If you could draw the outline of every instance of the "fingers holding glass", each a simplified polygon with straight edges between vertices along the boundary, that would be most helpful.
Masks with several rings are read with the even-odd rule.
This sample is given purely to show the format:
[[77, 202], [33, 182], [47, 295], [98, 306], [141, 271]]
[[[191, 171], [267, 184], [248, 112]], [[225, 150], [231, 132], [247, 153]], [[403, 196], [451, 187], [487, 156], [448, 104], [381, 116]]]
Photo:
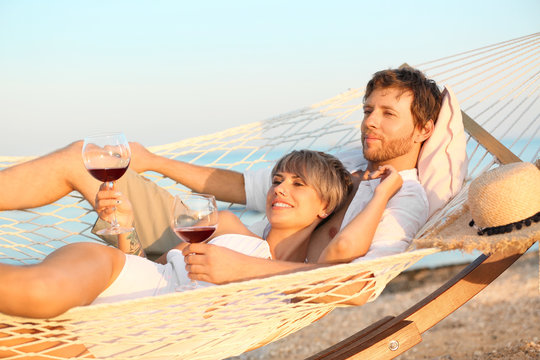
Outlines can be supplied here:
[[[128, 169], [131, 157], [129, 145], [124, 135], [120, 133], [112, 133], [110, 134], [98, 135], [85, 138], [82, 151], [82, 156], [85, 167], [94, 178], [107, 184], [111, 190], [114, 186], [113, 182], [119, 179]], [[112, 235], [130, 232], [134, 229], [130, 226], [123, 227], [119, 224], [116, 218], [116, 209], [112, 210], [111, 227], [103, 229], [97, 232], [100, 235]]]
[[96, 196], [95, 205], [96, 210], [102, 220], [112, 223], [115, 217], [118, 224], [124, 228], [131, 228], [133, 223], [133, 211], [131, 203], [128, 198], [118, 191], [114, 189], [110, 190], [107, 184], [103, 184]]

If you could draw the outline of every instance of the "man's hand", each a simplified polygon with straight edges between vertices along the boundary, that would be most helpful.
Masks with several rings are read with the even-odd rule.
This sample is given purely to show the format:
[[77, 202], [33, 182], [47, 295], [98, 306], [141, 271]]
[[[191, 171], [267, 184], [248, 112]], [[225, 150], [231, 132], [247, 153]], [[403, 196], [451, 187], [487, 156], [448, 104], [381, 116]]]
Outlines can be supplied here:
[[114, 218], [114, 213], [116, 208], [116, 218], [119, 225], [123, 227], [131, 227], [133, 224], [133, 211], [132, 206], [127, 197], [120, 192], [115, 190], [114, 186], [109, 189], [109, 183], [103, 183], [100, 187], [95, 200], [95, 205], [96, 211], [101, 219], [107, 222], [111, 223]]
[[182, 252], [185, 257], [186, 268], [190, 279], [204, 281], [216, 284], [223, 284], [251, 279], [248, 263], [254, 258], [224, 247], [202, 243], [188, 244], [183, 248]]
[[156, 155], [149, 151], [142, 145], [136, 142], [131, 142], [129, 143], [131, 154], [130, 170], [131, 169], [137, 173], [141, 173], [152, 169], [152, 162]]

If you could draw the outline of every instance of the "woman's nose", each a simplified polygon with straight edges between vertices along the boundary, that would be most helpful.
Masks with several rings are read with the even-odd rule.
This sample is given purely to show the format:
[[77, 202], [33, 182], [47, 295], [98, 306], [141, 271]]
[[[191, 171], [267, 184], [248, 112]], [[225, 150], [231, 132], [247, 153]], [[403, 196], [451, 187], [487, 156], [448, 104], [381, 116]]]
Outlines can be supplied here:
[[276, 194], [282, 195], [286, 195], [287, 194], [286, 185], [285, 187], [284, 183], [282, 183], [275, 187], [275, 190]]

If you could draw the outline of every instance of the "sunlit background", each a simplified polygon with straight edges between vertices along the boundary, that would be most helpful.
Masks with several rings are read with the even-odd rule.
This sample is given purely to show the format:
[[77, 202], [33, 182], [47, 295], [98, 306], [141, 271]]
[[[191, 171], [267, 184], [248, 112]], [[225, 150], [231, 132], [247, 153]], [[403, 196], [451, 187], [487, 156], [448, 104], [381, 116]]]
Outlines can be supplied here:
[[167, 143], [267, 118], [318, 102], [351, 88], [361, 88], [375, 71], [408, 63], [412, 65], [537, 32], [540, 18], [540, 0], [450, 1], [280, 1], [264, 2], [242, 1], [117, 1], [0, 0], [0, 155], [40, 155], [91, 133], [113, 130], [124, 132], [128, 138], [149, 146]]

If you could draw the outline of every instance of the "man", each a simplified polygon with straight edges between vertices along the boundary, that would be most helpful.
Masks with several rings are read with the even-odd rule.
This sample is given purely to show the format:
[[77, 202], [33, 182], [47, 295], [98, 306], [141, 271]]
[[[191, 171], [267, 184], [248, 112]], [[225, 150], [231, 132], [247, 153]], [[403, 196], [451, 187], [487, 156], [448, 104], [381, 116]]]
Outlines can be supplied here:
[[[422, 144], [432, 133], [440, 108], [442, 96], [435, 83], [416, 70], [407, 68], [377, 72], [367, 86], [364, 103], [364, 118], [362, 124], [362, 140], [364, 157], [367, 161], [367, 167], [358, 168], [363, 158], [357, 154], [347, 154], [341, 159], [353, 173], [355, 186], [345, 206], [314, 231], [309, 246], [307, 260], [314, 262], [336, 233], [358, 215], [373, 196], [378, 180], [363, 181], [368, 173], [376, 170], [383, 165], [391, 165], [400, 172], [404, 182], [399, 192], [389, 201], [381, 222], [372, 226], [350, 241], [357, 241], [363, 236], [373, 239], [372, 246], [364, 259], [399, 253], [405, 250], [416, 233], [427, 219], [429, 207], [425, 193], [419, 182], [415, 167]], [[233, 202], [247, 203], [248, 208], [263, 211], [264, 195], [269, 186], [269, 172], [247, 172], [243, 174], [194, 166], [165, 159], [158, 160], [149, 154], [153, 169], [175, 179], [198, 192], [209, 192]], [[188, 267], [194, 279], [221, 283], [293, 271], [308, 266], [304, 264], [274, 262], [270, 263], [260, 259], [247, 259], [210, 248], [203, 244], [190, 246], [185, 252], [194, 252], [204, 256], [187, 258]], [[343, 247], [340, 258], [346, 258], [347, 247]], [[149, 163], [139, 163], [138, 166], [149, 167]]]
[[[418, 180], [415, 167], [422, 144], [432, 134], [441, 104], [441, 94], [435, 83], [416, 70], [406, 68], [378, 72], [367, 85], [362, 126], [363, 151], [368, 167], [360, 168], [361, 154], [341, 158], [354, 174], [355, 185], [346, 205], [314, 232], [307, 253], [307, 262], [315, 262], [336, 233], [360, 212], [374, 195], [374, 189], [379, 180], [368, 180], [368, 175], [382, 165], [391, 165], [400, 172], [405, 183], [389, 202], [380, 222], [359, 235], [374, 239], [366, 258], [375, 257], [404, 251], [414, 235], [427, 219], [428, 207], [426, 196]], [[132, 144], [132, 170], [118, 182], [118, 189], [129, 196], [139, 219], [134, 223], [147, 253], [157, 255], [177, 245], [178, 239], [170, 229], [168, 212], [171, 200], [164, 190], [138, 176], [136, 172], [151, 170], [164, 174], [197, 192], [212, 193], [220, 200], [239, 203], [261, 210], [267, 186], [259, 186], [270, 182], [269, 175], [249, 172], [243, 173], [194, 165], [153, 155], [138, 144]], [[0, 199], [0, 210], [37, 207], [54, 201], [76, 189], [93, 205], [100, 183], [88, 174], [81, 161], [81, 141], [43, 157], [3, 170], [0, 174], [0, 187], [3, 193]], [[188, 250], [201, 256], [188, 256], [188, 267], [194, 279], [223, 283], [288, 272], [313, 267], [308, 264], [251, 259], [237, 253], [217, 253], [228, 249], [218, 249], [206, 244], [193, 244]], [[347, 258], [345, 247], [342, 258]], [[226, 266], [227, 272], [219, 271]], [[160, 198], [156, 205], [149, 206]], [[223, 273], [230, 274], [224, 279]]]

